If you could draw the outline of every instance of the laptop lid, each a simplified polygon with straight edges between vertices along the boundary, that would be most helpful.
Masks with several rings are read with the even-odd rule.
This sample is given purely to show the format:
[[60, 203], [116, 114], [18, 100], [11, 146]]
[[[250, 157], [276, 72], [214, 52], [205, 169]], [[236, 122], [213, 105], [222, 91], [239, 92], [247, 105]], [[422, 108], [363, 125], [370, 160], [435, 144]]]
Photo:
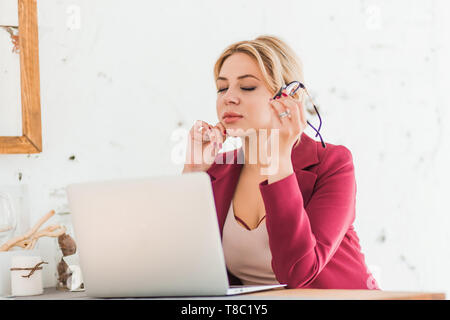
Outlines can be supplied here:
[[68, 201], [73, 218], [74, 231], [87, 295], [99, 297], [181, 296], [225, 295], [229, 286], [210, 179], [205, 171], [179, 175], [80, 183], [67, 186]]

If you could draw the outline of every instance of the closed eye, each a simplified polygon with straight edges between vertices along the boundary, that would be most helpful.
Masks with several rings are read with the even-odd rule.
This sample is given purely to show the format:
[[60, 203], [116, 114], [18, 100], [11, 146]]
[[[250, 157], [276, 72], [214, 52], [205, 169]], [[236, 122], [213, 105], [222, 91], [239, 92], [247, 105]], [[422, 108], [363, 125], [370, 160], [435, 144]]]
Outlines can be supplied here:
[[[247, 91], [251, 91], [255, 89], [257, 87], [252, 87], [250, 88], [240, 88], [243, 90]], [[224, 88], [217, 91], [219, 93], [224, 91], [229, 88]]]

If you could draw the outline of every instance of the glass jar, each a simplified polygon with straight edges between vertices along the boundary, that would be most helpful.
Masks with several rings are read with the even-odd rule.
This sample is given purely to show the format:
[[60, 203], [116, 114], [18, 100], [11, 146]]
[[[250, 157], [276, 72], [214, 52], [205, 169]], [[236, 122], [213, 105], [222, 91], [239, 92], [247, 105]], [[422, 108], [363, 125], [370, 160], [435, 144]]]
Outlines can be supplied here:
[[57, 251], [55, 257], [56, 261], [56, 270], [55, 274], [57, 281], [56, 287], [58, 290], [79, 291], [84, 291], [84, 286], [81, 271], [79, 264], [79, 256], [77, 250], [72, 221], [70, 212], [60, 212], [55, 214], [55, 223], [65, 227], [66, 229], [66, 233], [56, 238], [55, 237]]
[[17, 221], [16, 212], [13, 207], [13, 203], [11, 197], [8, 193], [0, 192], [0, 246], [9, 240], [13, 235], [16, 229]]

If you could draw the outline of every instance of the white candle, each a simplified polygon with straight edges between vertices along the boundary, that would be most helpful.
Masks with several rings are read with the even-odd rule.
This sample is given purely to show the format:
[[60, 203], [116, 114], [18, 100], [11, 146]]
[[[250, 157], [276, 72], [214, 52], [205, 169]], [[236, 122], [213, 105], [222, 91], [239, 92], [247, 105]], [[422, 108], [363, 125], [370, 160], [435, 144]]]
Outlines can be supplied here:
[[32, 269], [36, 267], [41, 268], [45, 266], [42, 260], [40, 256], [13, 256], [11, 260], [11, 269], [21, 268], [25, 268], [30, 270], [11, 270], [11, 290], [13, 296], [25, 296], [38, 295], [43, 293], [42, 270], [37, 269], [36, 268], [32, 274]]

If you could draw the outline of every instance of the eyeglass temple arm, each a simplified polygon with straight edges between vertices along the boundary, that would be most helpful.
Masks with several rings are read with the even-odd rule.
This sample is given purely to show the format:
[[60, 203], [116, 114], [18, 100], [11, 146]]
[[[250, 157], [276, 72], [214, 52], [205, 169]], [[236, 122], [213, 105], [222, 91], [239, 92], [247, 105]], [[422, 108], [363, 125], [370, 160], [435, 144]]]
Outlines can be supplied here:
[[317, 129], [307, 120], [307, 122], [314, 130], [315, 132], [316, 130], [316, 135], [315, 135], [317, 138], [317, 134], [318, 135], [321, 141], [322, 147], [325, 148], [326, 148], [326, 144], [325, 144], [321, 135]]
[[316, 133], [315, 137], [319, 136], [323, 148], [326, 148], [326, 144], [325, 144], [321, 135], [319, 131], [320, 131], [322, 124], [322, 120], [317, 108], [314, 103], [309, 93], [302, 83], [300, 83], [300, 87], [301, 87], [304, 89], [308, 96], [318, 116], [319, 120], [319, 128], [317, 129], [313, 126], [311, 124], [307, 119], [307, 123], [316, 131]]

